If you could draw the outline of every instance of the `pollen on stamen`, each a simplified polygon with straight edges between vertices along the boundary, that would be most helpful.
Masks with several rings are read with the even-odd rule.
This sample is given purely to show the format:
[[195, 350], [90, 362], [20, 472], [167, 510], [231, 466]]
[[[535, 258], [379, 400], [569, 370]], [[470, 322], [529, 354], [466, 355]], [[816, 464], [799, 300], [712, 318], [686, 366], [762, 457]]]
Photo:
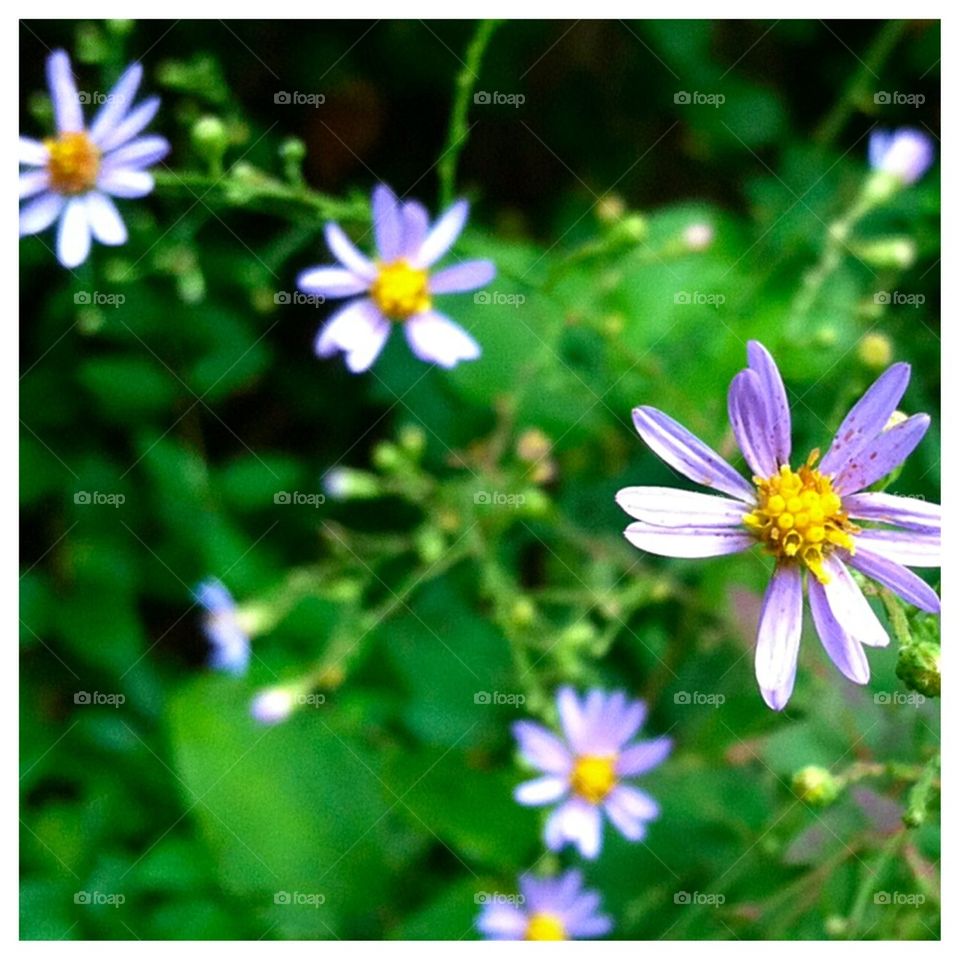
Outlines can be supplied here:
[[382, 313], [391, 319], [403, 320], [429, 309], [431, 305], [428, 283], [429, 279], [427, 271], [413, 267], [405, 260], [401, 259], [387, 264], [381, 264], [370, 291], [370, 295]]
[[617, 784], [616, 767], [616, 756], [597, 756], [585, 755], [577, 758], [570, 776], [570, 785], [574, 793], [593, 804], [600, 804]]
[[95, 186], [100, 167], [101, 153], [85, 131], [63, 133], [59, 137], [46, 140], [45, 145], [48, 151], [47, 170], [50, 177], [50, 188], [57, 192], [66, 195], [76, 195], [86, 192]]

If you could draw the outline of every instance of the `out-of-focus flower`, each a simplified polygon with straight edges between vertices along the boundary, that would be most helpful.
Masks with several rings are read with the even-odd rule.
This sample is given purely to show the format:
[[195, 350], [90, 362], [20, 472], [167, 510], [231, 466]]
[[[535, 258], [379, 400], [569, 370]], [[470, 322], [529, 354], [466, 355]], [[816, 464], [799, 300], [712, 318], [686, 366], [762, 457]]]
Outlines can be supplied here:
[[580, 870], [571, 869], [557, 878], [537, 878], [527, 875], [520, 878], [521, 897], [513, 898], [487, 895], [487, 900], [477, 921], [477, 928], [487, 938], [493, 940], [555, 940], [592, 939], [604, 936], [612, 930], [612, 922], [608, 916], [597, 912], [600, 905], [600, 894], [583, 888]]
[[849, 571], [853, 567], [921, 609], [938, 614], [941, 604], [935, 591], [908, 568], [940, 566], [940, 505], [879, 492], [861, 492], [899, 467], [924, 436], [931, 418], [919, 413], [887, 426], [911, 378], [909, 364], [896, 363], [881, 375], [847, 414], [820, 464], [817, 449], [795, 470], [791, 468], [791, 419], [785, 388], [772, 356], [754, 340], [747, 345], [749, 366], [732, 380], [728, 400], [730, 421], [754, 481], [748, 482], [719, 455], [665, 413], [646, 405], [633, 410], [634, 425], [648, 446], [675, 471], [727, 497], [660, 487], [629, 487], [618, 492], [617, 503], [636, 520], [624, 533], [637, 548], [663, 556], [696, 558], [733, 554], [760, 543], [777, 561], [761, 610], [755, 659], [756, 673], [763, 698], [772, 709], [784, 709], [793, 691], [802, 623], [804, 578], [815, 627], [830, 658], [843, 675], [861, 685], [869, 680], [869, 666], [862, 646], [887, 646], [888, 635]]
[[713, 241], [714, 235], [713, 227], [708, 223], [694, 223], [685, 228], [683, 232], [683, 240], [685, 245], [689, 250], [698, 252], [708, 248]]
[[290, 716], [297, 704], [297, 690], [283, 687], [277, 687], [263, 690], [254, 697], [251, 706], [251, 715], [256, 722], [266, 725], [271, 725], [279, 723], [285, 720]]
[[47, 75], [56, 124], [56, 135], [41, 141], [21, 136], [19, 142], [19, 164], [26, 168], [19, 173], [19, 195], [24, 204], [20, 207], [19, 230], [21, 236], [39, 233], [58, 221], [57, 256], [62, 265], [71, 269], [86, 261], [93, 238], [108, 246], [125, 244], [128, 233], [111, 197], [138, 198], [151, 192], [155, 183], [147, 169], [169, 153], [169, 144], [162, 136], [138, 136], [151, 121], [160, 105], [159, 97], [149, 97], [134, 107], [134, 99], [144, 71], [139, 63], [129, 66], [104, 101], [88, 130], [84, 123], [81, 95], [77, 91], [67, 53], [58, 49], [47, 58]]
[[354, 298], [334, 314], [319, 331], [314, 348], [321, 358], [343, 351], [347, 368], [356, 373], [367, 370], [379, 355], [394, 323], [402, 324], [410, 348], [419, 359], [452, 369], [459, 361], [478, 359], [482, 349], [464, 329], [433, 308], [435, 295], [472, 291], [485, 285], [495, 276], [495, 266], [488, 260], [471, 260], [431, 273], [431, 268], [453, 245], [467, 221], [468, 205], [464, 199], [456, 202], [431, 226], [426, 208], [415, 200], [400, 202], [389, 187], [379, 184], [372, 193], [372, 214], [378, 256], [374, 261], [361, 254], [337, 224], [328, 223], [325, 233], [328, 246], [340, 265], [313, 267], [300, 274], [296, 284], [304, 293], [327, 298]]
[[212, 647], [209, 664], [212, 668], [236, 675], [244, 675], [248, 668], [250, 656], [250, 636], [241, 623], [237, 606], [230, 592], [219, 580], [211, 579], [200, 584], [196, 591], [196, 599], [205, 611], [203, 623], [205, 633]]
[[870, 136], [868, 148], [869, 163], [873, 170], [892, 175], [898, 179], [905, 185], [914, 184], [930, 167], [934, 160], [934, 146], [931, 137], [919, 130], [912, 128], [904, 127], [893, 131], [875, 130]]
[[557, 705], [564, 736], [563, 740], [537, 722], [519, 721], [512, 727], [524, 759], [542, 772], [543, 776], [516, 787], [515, 798], [520, 804], [536, 806], [559, 803], [546, 822], [545, 841], [550, 850], [558, 850], [570, 842], [576, 845], [583, 856], [591, 860], [600, 853], [604, 813], [626, 838], [639, 842], [646, 833], [646, 823], [659, 817], [659, 806], [649, 795], [625, 781], [650, 771], [668, 756], [673, 742], [667, 737], [629, 744], [644, 722], [647, 706], [641, 701], [630, 701], [622, 691], [609, 694], [595, 688], [581, 701], [570, 686], [558, 691]]

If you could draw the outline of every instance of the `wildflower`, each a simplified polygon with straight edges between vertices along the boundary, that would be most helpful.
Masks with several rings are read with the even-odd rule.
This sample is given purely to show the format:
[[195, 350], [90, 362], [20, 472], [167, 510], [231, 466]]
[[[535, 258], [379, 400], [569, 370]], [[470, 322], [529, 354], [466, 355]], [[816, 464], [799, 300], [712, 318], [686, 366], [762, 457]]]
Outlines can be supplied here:
[[939, 567], [940, 505], [879, 492], [861, 492], [895, 470], [917, 446], [931, 422], [926, 414], [917, 414], [890, 425], [890, 419], [908, 386], [910, 365], [897, 363], [880, 376], [845, 417], [821, 463], [817, 449], [795, 470], [790, 466], [791, 424], [786, 392], [777, 367], [767, 350], [755, 341], [747, 344], [749, 366], [731, 381], [728, 406], [734, 433], [753, 476], [752, 484], [685, 428], [654, 407], [635, 408], [632, 419], [642, 438], [661, 459], [687, 477], [728, 497], [657, 487], [628, 487], [616, 494], [619, 505], [636, 520], [624, 534], [639, 549], [665, 556], [692, 558], [733, 554], [760, 543], [777, 561], [761, 610], [755, 659], [757, 680], [766, 703], [776, 711], [784, 708], [793, 690], [801, 630], [804, 578], [815, 627], [830, 658], [843, 675], [861, 685], [869, 680], [869, 666], [862, 646], [886, 646], [888, 635], [849, 571], [851, 566], [926, 612], [939, 613], [938, 594], [907, 567]]
[[138, 136], [155, 116], [161, 100], [151, 96], [133, 108], [133, 101], [144, 71], [138, 63], [128, 67], [99, 110], [88, 130], [84, 123], [82, 101], [74, 82], [68, 55], [59, 49], [48, 56], [46, 70], [58, 133], [42, 142], [21, 136], [19, 142], [19, 163], [28, 169], [19, 174], [19, 195], [26, 203], [20, 208], [20, 236], [40, 233], [58, 220], [57, 258], [64, 267], [78, 267], [88, 256], [92, 237], [108, 246], [125, 244], [128, 233], [111, 197], [132, 198], [150, 194], [155, 182], [146, 169], [169, 153], [169, 143], [161, 136]]
[[932, 164], [934, 159], [934, 149], [932, 140], [928, 135], [917, 129], [905, 127], [893, 131], [875, 130], [870, 137], [868, 147], [868, 156], [870, 165], [873, 170], [891, 175], [896, 178], [904, 185], [910, 185], [919, 180]]
[[485, 904], [477, 923], [478, 930], [490, 940], [553, 940], [592, 939], [606, 935], [612, 928], [612, 922], [608, 916], [596, 912], [601, 902], [599, 894], [583, 888], [580, 870], [572, 869], [557, 878], [537, 878], [527, 875], [520, 878], [521, 896], [512, 901], [508, 898], [495, 898]]
[[241, 622], [238, 609], [230, 592], [219, 580], [211, 579], [200, 584], [196, 591], [197, 602], [205, 609], [204, 630], [212, 648], [209, 664], [212, 668], [237, 675], [245, 674], [249, 665], [250, 653], [250, 637]]
[[273, 687], [263, 690], [254, 697], [251, 706], [251, 715], [256, 722], [265, 725], [271, 725], [279, 723], [287, 719], [291, 714], [297, 705], [297, 698], [300, 688]]
[[696, 222], [686, 227], [683, 232], [683, 240], [684, 244], [688, 250], [698, 252], [706, 249], [712, 244], [714, 237], [714, 231], [711, 224], [703, 222]]
[[325, 232], [327, 244], [340, 265], [313, 267], [300, 274], [296, 283], [304, 293], [327, 298], [355, 297], [333, 315], [319, 331], [314, 347], [321, 358], [343, 351], [348, 369], [355, 373], [367, 370], [379, 355], [394, 323], [402, 324], [410, 348], [419, 359], [452, 369], [459, 361], [479, 358], [482, 349], [466, 331], [433, 308], [435, 295], [470, 291], [486, 285], [495, 275], [494, 265], [488, 260], [471, 260], [431, 273], [432, 266], [450, 249], [465, 225], [469, 206], [463, 199], [453, 204], [432, 226], [425, 207], [415, 200], [400, 202], [388, 186], [378, 185], [373, 192], [372, 211], [378, 258], [372, 261], [359, 252], [336, 223], [328, 223]]
[[550, 850], [558, 850], [568, 843], [576, 844], [584, 858], [593, 859], [600, 853], [604, 813], [627, 839], [638, 842], [646, 833], [646, 823], [660, 816], [656, 801], [625, 780], [642, 775], [661, 763], [671, 751], [672, 741], [666, 737], [627, 745], [641, 727], [647, 713], [644, 702], [629, 700], [623, 692], [608, 694], [594, 688], [581, 702], [571, 687], [563, 687], [558, 692], [557, 703], [564, 740], [537, 723], [522, 720], [512, 727], [524, 758], [544, 774], [519, 786], [514, 797], [520, 804], [536, 806], [560, 802], [548, 819], [545, 829], [545, 841]]

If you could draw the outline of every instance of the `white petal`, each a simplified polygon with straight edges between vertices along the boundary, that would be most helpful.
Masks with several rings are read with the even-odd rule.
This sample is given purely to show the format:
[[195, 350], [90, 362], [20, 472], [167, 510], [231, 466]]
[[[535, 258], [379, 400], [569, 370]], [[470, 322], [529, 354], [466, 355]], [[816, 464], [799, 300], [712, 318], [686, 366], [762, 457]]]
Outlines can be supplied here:
[[105, 154], [116, 149], [135, 137], [150, 123], [160, 106], [160, 97], [150, 97], [128, 113], [126, 117], [118, 124], [105, 132], [102, 139], [98, 145]]
[[717, 496], [665, 487], [628, 487], [620, 490], [616, 495], [616, 501], [622, 509], [632, 517], [654, 526], [673, 527], [682, 527], [687, 525], [732, 527], [741, 525], [744, 517], [749, 511], [749, 506], [740, 501]]
[[455, 203], [445, 212], [431, 229], [416, 255], [411, 259], [414, 265], [422, 268], [430, 266], [446, 253], [454, 243], [464, 227], [469, 211], [469, 205], [464, 199]]
[[760, 618], [755, 655], [756, 676], [764, 699], [772, 709], [781, 710], [786, 706], [794, 686], [802, 624], [803, 595], [802, 590], [802, 575], [798, 564], [777, 566], [766, 592]]
[[376, 267], [369, 259], [359, 252], [338, 224], [331, 222], [326, 225], [325, 232], [326, 241], [331, 252], [342, 265], [351, 272], [368, 280], [373, 280], [376, 275]]
[[109, 172], [120, 168], [139, 169], [153, 165], [166, 156], [170, 150], [170, 144], [164, 137], [157, 135], [149, 135], [134, 139], [117, 148], [105, 156], [102, 166], [103, 172]]
[[150, 173], [138, 170], [120, 169], [106, 171], [102, 170], [97, 181], [97, 187], [107, 193], [122, 198], [135, 198], [145, 196], [153, 190], [154, 184], [154, 178]]
[[643, 820], [649, 820], [656, 819], [660, 814], [660, 809], [655, 800], [642, 790], [626, 784], [618, 784], [611, 793], [606, 802], [612, 802], [633, 817]]
[[830, 579], [824, 586], [824, 591], [831, 613], [843, 631], [853, 639], [868, 646], [883, 647], [888, 645], [889, 637], [864, 595], [841, 560], [835, 554], [824, 559], [824, 568]]
[[879, 529], [869, 529], [861, 532], [855, 539], [855, 543], [861, 543], [872, 552], [896, 563], [909, 567], [941, 567], [941, 536], [939, 530], [926, 532], [918, 530], [906, 531]]
[[21, 236], [35, 234], [44, 230], [54, 222], [60, 214], [66, 202], [64, 196], [51, 192], [47, 192], [25, 204], [21, 207], [19, 217], [19, 231]]
[[297, 277], [296, 284], [299, 289], [306, 293], [317, 296], [335, 298], [353, 296], [367, 290], [369, 285], [367, 281], [348, 270], [338, 267], [314, 267], [303, 272]]
[[656, 555], [683, 558], [702, 558], [725, 555], [748, 549], [758, 543], [754, 537], [739, 527], [718, 527], [692, 526], [675, 528], [653, 525], [638, 521], [629, 525], [624, 532], [625, 537], [637, 548]]
[[100, 242], [106, 245], [115, 246], [125, 243], [127, 239], [127, 233], [124, 223], [111, 199], [103, 194], [93, 191], [86, 195], [85, 199], [90, 227], [94, 237]]
[[547, 776], [520, 784], [514, 791], [514, 799], [520, 804], [530, 806], [538, 806], [554, 802], [562, 797], [568, 791], [568, 782], [562, 778], [553, 776]]
[[41, 142], [31, 138], [20, 136], [19, 140], [18, 157], [19, 163], [28, 166], [45, 166], [49, 158], [49, 154], [47, 148]]
[[47, 58], [47, 78], [55, 115], [56, 126], [59, 132], [78, 132], [84, 129], [83, 115], [79, 97], [72, 73], [69, 57], [64, 50], [56, 50]]
[[411, 349], [418, 358], [426, 362], [434, 362], [447, 369], [455, 367], [457, 363], [463, 360], [473, 360], [480, 356], [481, 348], [473, 338], [462, 328], [440, 314], [428, 312], [410, 318], [405, 325], [405, 333]]
[[28, 199], [46, 190], [49, 186], [49, 173], [45, 170], [32, 170], [20, 173], [18, 186], [19, 190], [19, 199], [23, 200]]
[[85, 261], [89, 253], [91, 242], [91, 237], [86, 204], [83, 197], [71, 199], [67, 203], [60, 221], [57, 239], [57, 257], [61, 264], [68, 268], [76, 267]]
[[106, 101], [97, 113], [90, 127], [90, 136], [98, 144], [102, 137], [115, 127], [132, 107], [143, 73], [143, 67], [138, 63], [132, 63], [123, 74], [110, 92]]

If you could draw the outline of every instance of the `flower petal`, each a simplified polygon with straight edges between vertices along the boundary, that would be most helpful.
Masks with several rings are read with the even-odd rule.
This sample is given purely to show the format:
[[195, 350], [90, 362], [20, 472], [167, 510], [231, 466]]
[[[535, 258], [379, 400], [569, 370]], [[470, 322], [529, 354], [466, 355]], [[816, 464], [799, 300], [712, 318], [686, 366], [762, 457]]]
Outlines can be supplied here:
[[439, 313], [431, 311], [412, 316], [404, 325], [404, 331], [411, 350], [421, 361], [434, 362], [447, 369], [454, 368], [459, 361], [477, 359], [481, 354], [481, 347], [464, 329]]
[[[135, 137], [151, 122], [160, 106], [160, 98], [155, 96], [146, 99], [126, 115], [122, 121], [104, 132], [98, 145], [105, 155], [122, 146]], [[105, 161], [110, 158], [105, 157]]]
[[96, 191], [92, 191], [85, 196], [88, 221], [93, 235], [98, 241], [106, 245], [115, 246], [125, 243], [127, 239], [127, 231], [124, 223], [112, 200], [105, 195]]
[[656, 526], [638, 521], [629, 525], [624, 532], [625, 537], [637, 548], [656, 555], [681, 558], [702, 558], [725, 555], [745, 550], [756, 544], [756, 539], [744, 530], [736, 528], [694, 526], [678, 528]]
[[660, 737], [653, 740], [636, 744], [623, 750], [619, 755], [616, 765], [616, 773], [622, 777], [638, 776], [647, 772], [662, 763], [669, 755], [673, 746], [673, 740], [668, 737]]
[[133, 104], [143, 75], [143, 69], [140, 63], [133, 63], [124, 72], [109, 94], [107, 100], [97, 113], [90, 127], [90, 137], [98, 144], [102, 137], [121, 121]]
[[338, 351], [346, 353], [346, 363], [351, 372], [361, 372], [371, 365], [381, 350], [390, 332], [390, 323], [380, 313], [370, 299], [363, 298], [349, 303], [336, 312], [321, 329], [315, 342], [315, 352], [322, 357], [330, 356]]
[[422, 268], [429, 267], [448, 251], [461, 233], [469, 212], [469, 204], [463, 199], [453, 204], [439, 219], [430, 230], [419, 250], [412, 258], [413, 265]]
[[633, 410], [633, 422], [642, 439], [665, 462], [686, 477], [704, 486], [715, 488], [751, 504], [755, 502], [756, 490], [714, 451], [669, 416], [653, 407], [641, 406]]
[[46, 65], [47, 79], [54, 110], [55, 121], [58, 132], [81, 132], [84, 128], [83, 114], [80, 100], [73, 76], [70, 61], [66, 51], [56, 50], [49, 55]]
[[523, 940], [528, 924], [528, 917], [516, 905], [509, 903], [494, 903], [485, 905], [483, 910], [477, 921], [477, 929], [484, 935], [493, 940]]
[[578, 799], [571, 799], [556, 809], [548, 819], [545, 829], [545, 841], [550, 850], [558, 851], [568, 842], [575, 844], [586, 859], [595, 859], [600, 852], [602, 831], [602, 820], [599, 808]]
[[748, 510], [742, 501], [706, 494], [664, 487], [626, 487], [616, 493], [616, 502], [628, 515], [649, 525], [674, 528], [690, 526], [705, 527], [730, 527], [741, 526]]
[[334, 298], [350, 297], [366, 291], [369, 287], [368, 281], [343, 268], [337, 267], [314, 267], [306, 270], [299, 274], [296, 281], [297, 287], [305, 293], [316, 296]]
[[789, 463], [791, 451], [791, 418], [788, 400], [783, 381], [774, 359], [764, 346], [757, 341], [752, 340], [747, 343], [748, 366], [759, 376], [761, 383], [761, 390], [767, 410], [767, 421], [773, 452], [778, 465]]
[[401, 213], [403, 224], [403, 255], [408, 258], [414, 257], [425, 239], [429, 230], [429, 215], [425, 207], [416, 200], [411, 200], [402, 204]]
[[66, 199], [62, 196], [51, 191], [43, 194], [22, 206], [19, 213], [19, 232], [21, 236], [36, 234], [46, 229], [57, 219], [66, 203]]
[[49, 154], [46, 146], [41, 142], [31, 138], [20, 136], [18, 150], [18, 160], [20, 164], [28, 166], [46, 166], [49, 158]]
[[815, 577], [811, 577], [808, 586], [808, 593], [812, 616], [816, 630], [823, 646], [833, 663], [844, 676], [855, 683], [864, 684], [869, 681], [870, 673], [869, 665], [861, 643], [845, 631], [832, 612], [823, 587]]
[[98, 177], [97, 184], [98, 189], [117, 197], [126, 198], [136, 198], [148, 195], [154, 188], [154, 179], [151, 174], [140, 170], [118, 169], [106, 170], [102, 170]]
[[488, 260], [471, 260], [444, 269], [431, 276], [429, 283], [429, 289], [432, 294], [446, 294], [471, 291], [484, 286], [494, 278], [496, 271], [494, 264]]
[[372, 216], [376, 242], [380, 259], [386, 262], [390, 262], [398, 258], [402, 252], [403, 228], [398, 201], [392, 190], [384, 184], [380, 184], [373, 190], [372, 201]]
[[868, 646], [883, 647], [889, 645], [889, 637], [864, 595], [841, 560], [834, 554], [824, 558], [824, 568], [830, 578], [824, 586], [824, 591], [831, 613], [843, 631], [853, 639]]
[[48, 189], [49, 187], [49, 173], [44, 169], [38, 170], [31, 170], [19, 173], [18, 189], [19, 193], [19, 199], [24, 200], [28, 199]]
[[170, 152], [170, 144], [164, 137], [157, 135], [148, 135], [131, 140], [104, 157], [102, 168], [103, 173], [121, 168], [140, 169], [154, 164], [165, 157]]
[[325, 239], [332, 254], [345, 268], [356, 275], [370, 281], [376, 277], [377, 271], [375, 265], [357, 249], [338, 224], [331, 222], [325, 226]]
[[839, 427], [829, 450], [822, 460], [819, 468], [822, 473], [833, 476], [842, 468], [844, 464], [883, 429], [902, 398], [910, 379], [910, 365], [906, 363], [897, 363], [884, 372], [870, 387], [849, 412]]
[[564, 733], [568, 742], [575, 751], [579, 750], [587, 730], [586, 720], [582, 706], [573, 688], [569, 686], [562, 686], [557, 693], [557, 707]]
[[802, 624], [802, 575], [798, 563], [777, 566], [766, 592], [760, 616], [755, 657], [756, 676], [765, 702], [774, 710], [783, 710], [793, 692]]
[[923, 437], [930, 425], [930, 417], [925, 414], [917, 414], [889, 429], [884, 431], [861, 447], [844, 465], [833, 482], [833, 487], [836, 492], [843, 495], [861, 490], [891, 473], [910, 455]]
[[935, 590], [918, 576], [904, 566], [871, 551], [858, 544], [856, 554], [847, 559], [847, 563], [854, 567], [866, 576], [875, 580], [891, 590], [907, 602], [926, 612], [936, 614], [940, 613], [940, 599]]
[[560, 739], [550, 731], [538, 724], [530, 721], [518, 721], [512, 728], [525, 760], [546, 773], [565, 775], [569, 773], [572, 763], [570, 752]]
[[941, 505], [917, 498], [900, 496], [879, 492], [866, 492], [849, 495], [843, 498], [843, 509], [851, 518], [893, 524], [913, 529], [930, 530], [941, 530]]
[[647, 832], [646, 821], [636, 817], [617, 802], [615, 790], [608, 798], [604, 805], [604, 811], [618, 831], [631, 842], [638, 842], [643, 839]]
[[593, 917], [589, 917], [568, 926], [567, 931], [571, 938], [582, 939], [592, 939], [605, 936], [610, 933], [613, 927], [612, 919], [606, 915], [598, 915]]
[[606, 799], [604, 806], [608, 807], [612, 805], [617, 807], [632, 817], [642, 820], [652, 820], [658, 818], [660, 814], [660, 808], [656, 801], [645, 792], [637, 788], [620, 782], [611, 792]]
[[71, 268], [78, 266], [85, 261], [89, 253], [91, 242], [91, 236], [86, 204], [83, 197], [76, 197], [67, 202], [60, 220], [57, 238], [57, 258], [64, 267]]
[[862, 548], [901, 565], [911, 567], [941, 567], [941, 536], [938, 530], [923, 531], [919, 530], [905, 531], [882, 529], [863, 530], [855, 539], [857, 553]]
[[732, 380], [728, 394], [728, 408], [729, 418], [738, 444], [751, 471], [755, 476], [769, 477], [776, 473], [778, 466], [771, 429], [768, 422], [767, 405], [762, 392], [762, 383], [759, 375], [751, 369], [740, 371]]
[[558, 800], [568, 792], [569, 786], [568, 781], [563, 778], [554, 776], [546, 776], [520, 784], [514, 789], [514, 798], [517, 803], [527, 806], [539, 806], [552, 803]]

